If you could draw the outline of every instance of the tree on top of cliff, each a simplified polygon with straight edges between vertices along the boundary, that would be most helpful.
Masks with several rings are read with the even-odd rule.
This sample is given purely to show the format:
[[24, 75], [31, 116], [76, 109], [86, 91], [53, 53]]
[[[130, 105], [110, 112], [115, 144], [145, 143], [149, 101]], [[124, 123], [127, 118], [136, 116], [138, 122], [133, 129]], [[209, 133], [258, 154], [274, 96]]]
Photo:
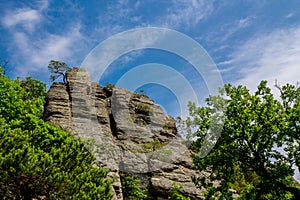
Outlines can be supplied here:
[[[190, 137], [197, 137], [193, 144], [196, 150], [200, 150], [208, 135], [212, 134], [210, 127], [211, 122], [220, 123], [223, 125], [220, 136], [213, 148], [208, 155], [202, 158], [196, 155], [193, 158], [195, 165], [200, 171], [209, 170], [211, 176], [195, 179], [194, 180], [197, 186], [207, 188], [207, 199], [215, 198], [226, 199], [233, 199], [233, 190], [239, 194], [239, 199], [300, 199], [300, 189], [299, 185], [292, 177], [294, 174], [293, 166], [299, 169], [300, 163], [300, 148], [299, 144], [300, 138], [300, 88], [296, 86], [288, 84], [282, 87], [277, 86], [281, 93], [280, 100], [275, 99], [270, 88], [266, 87], [267, 82], [263, 80], [257, 88], [256, 92], [252, 94], [246, 87], [240, 86], [235, 87], [227, 83], [220, 93], [228, 97], [216, 96], [212, 96], [208, 98], [206, 107], [198, 107], [192, 103], [189, 104], [190, 116], [185, 122], [190, 132], [195, 133]], [[219, 112], [214, 112], [220, 107], [224, 108], [225, 117], [215, 120]], [[218, 185], [213, 185], [212, 182], [218, 180], [222, 182]]]
[[51, 60], [49, 63], [48, 68], [51, 73], [50, 80], [53, 81], [62, 76], [63, 77], [63, 81], [66, 85], [67, 80], [66, 82], [66, 71], [70, 68], [66, 63], [59, 61]]

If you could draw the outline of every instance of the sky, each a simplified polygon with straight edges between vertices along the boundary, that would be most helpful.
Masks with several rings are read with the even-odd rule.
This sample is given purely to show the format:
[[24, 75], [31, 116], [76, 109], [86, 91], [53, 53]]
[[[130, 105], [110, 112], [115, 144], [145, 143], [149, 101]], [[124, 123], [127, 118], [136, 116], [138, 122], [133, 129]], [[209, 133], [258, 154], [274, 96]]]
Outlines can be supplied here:
[[[108, 82], [136, 91], [142, 90], [159, 104], [166, 112], [174, 117], [186, 115], [187, 111], [186, 103], [190, 100], [202, 105], [204, 100], [211, 92], [210, 87], [216, 87], [226, 83], [236, 85], [241, 84], [246, 86], [253, 92], [261, 80], [268, 80], [269, 85], [276, 92], [273, 86], [276, 80], [281, 85], [288, 83], [295, 84], [300, 81], [300, 1], [296, 0], [257, 1], [247, 0], [217, 1], [193, 0], [120, 0], [108, 1], [100, 0], [78, 1], [38, 0], [26, 1], [18, 0], [12, 1], [0, 0], [2, 11], [0, 18], [0, 56], [3, 62], [8, 60], [7, 73], [11, 78], [31, 76], [47, 83], [47, 89], [51, 84], [49, 79], [50, 74], [47, 68], [50, 60], [57, 60], [65, 62], [71, 67], [83, 66], [91, 72], [93, 81], [98, 81], [103, 85]], [[200, 69], [189, 59], [201, 58]], [[141, 31], [151, 32], [151, 35], [141, 35]], [[190, 41], [197, 43], [200, 47], [192, 47]], [[176, 51], [168, 51], [166, 47], [171, 48], [175, 45]], [[112, 56], [115, 52], [119, 52], [116, 57]], [[211, 78], [210, 73], [216, 78]], [[172, 37], [173, 32], [176, 36]]]
[[[188, 110], [186, 105], [188, 101], [193, 101], [200, 105], [204, 105], [204, 99], [211, 94], [215, 94], [216, 89], [226, 83], [230, 83], [234, 85], [245, 85], [253, 92], [261, 80], [266, 80], [274, 93], [278, 96], [278, 91], [274, 88], [275, 80], [281, 85], [288, 83], [297, 84], [300, 80], [300, 0], [262, 0], [258, 1], [246, 0], [217, 1], [195, 0], [91, 0], [87, 1], [73, 0], [0, 0], [1, 13], [0, 20], [0, 53], [1, 63], [8, 62], [6, 72], [11, 78], [31, 76], [47, 83], [47, 88], [51, 86], [50, 73], [47, 68], [50, 60], [64, 61], [70, 67], [84, 66], [91, 74], [92, 80], [98, 82], [102, 85], [108, 82], [135, 91], [145, 93], [164, 109], [166, 113], [174, 117], [187, 115]], [[296, 177], [300, 181], [300, 175], [296, 172]]]

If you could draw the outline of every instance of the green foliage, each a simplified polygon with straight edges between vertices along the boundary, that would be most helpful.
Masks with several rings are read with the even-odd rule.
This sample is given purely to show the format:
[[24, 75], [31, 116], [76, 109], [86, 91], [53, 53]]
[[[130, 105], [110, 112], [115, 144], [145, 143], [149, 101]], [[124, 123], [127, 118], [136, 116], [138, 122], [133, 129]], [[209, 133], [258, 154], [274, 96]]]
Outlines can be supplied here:
[[150, 105], [149, 105], [145, 103], [139, 103], [135, 106], [137, 107], [135, 108], [137, 112], [148, 113], [152, 110], [151, 109]]
[[[254, 186], [254, 185], [258, 185], [259, 181], [259, 177], [254, 171], [247, 173], [242, 172], [240, 168], [236, 165], [234, 168], [233, 179], [234, 181], [231, 186], [238, 194], [242, 194], [244, 190], [249, 192], [251, 191]], [[250, 198], [249, 196], [248, 198]]]
[[85, 148], [83, 144], [80, 140], [74, 138], [68, 133], [43, 121], [41, 117], [43, 105], [43, 96], [38, 95], [45, 95], [45, 88], [44, 84], [36, 80], [29, 78], [23, 81], [18, 80], [11, 80], [0, 73], [0, 162], [0, 199], [39, 199], [43, 198], [50, 199], [112, 199], [111, 184], [111, 180], [107, 178], [108, 170], [101, 167], [95, 167], [95, 159]]
[[[11, 122], [12, 125], [21, 125], [25, 123], [27, 118], [34, 116], [41, 116], [43, 111], [43, 97], [37, 97], [39, 98], [34, 97], [34, 93], [38, 93], [45, 94], [45, 86], [41, 84], [37, 80], [37, 84], [24, 84], [29, 87], [25, 88], [25, 89], [21, 87], [21, 84], [28, 81], [27, 80], [23, 81], [18, 80], [11, 80], [2, 74], [0, 76], [0, 97], [1, 95], [0, 104], [0, 117], [4, 118], [7, 122]], [[33, 88], [28, 86], [36, 86], [37, 85], [39, 86]]]
[[[299, 145], [300, 129], [300, 88], [289, 84], [283, 87], [277, 86], [281, 94], [281, 100], [276, 100], [270, 90], [266, 85], [267, 81], [262, 81], [259, 85], [256, 92], [251, 94], [246, 87], [239, 86], [235, 87], [229, 84], [219, 91], [228, 97], [224, 98], [219, 96], [212, 96], [207, 99], [207, 106], [198, 108], [195, 104], [189, 103], [190, 116], [185, 122], [190, 138], [198, 138], [193, 143], [193, 149], [199, 153], [201, 147], [209, 140], [208, 143], [215, 144], [213, 148], [206, 157], [199, 157], [197, 153], [193, 157], [194, 163], [200, 171], [205, 170], [210, 171], [210, 176], [198, 179], [194, 178], [196, 185], [207, 189], [206, 198], [233, 199], [233, 188], [239, 193], [239, 199], [300, 199], [300, 189], [292, 178], [294, 171], [292, 167], [294, 165], [299, 168], [300, 160], [300, 149]], [[213, 143], [215, 139], [215, 127], [222, 127], [221, 134], [217, 142]], [[220, 107], [226, 113], [226, 117], [220, 117]], [[212, 185], [211, 181], [221, 180], [220, 185]], [[284, 149], [287, 154], [283, 154], [279, 148]]]
[[138, 93], [137, 90], [135, 93], [134, 91], [133, 98], [140, 98], [142, 96], [147, 97], [145, 91], [146, 90], [141, 89], [141, 91], [140, 89]]
[[63, 81], [64, 83], [68, 82], [66, 80], [66, 73], [68, 69], [70, 69], [66, 63], [59, 61], [51, 60], [49, 63], [48, 68], [51, 73], [50, 80], [53, 81], [54, 81], [58, 78], [62, 76], [63, 77]]
[[182, 188], [181, 184], [179, 187], [174, 181], [173, 183], [173, 187], [170, 191], [169, 193], [170, 193], [168, 197], [168, 200], [190, 200], [190, 198], [189, 197], [185, 197], [180, 191]]
[[46, 84], [38, 80], [36, 80], [31, 77], [26, 77], [26, 79], [20, 81], [20, 86], [24, 89], [26, 93], [26, 97], [24, 100], [34, 99], [38, 99], [41, 98], [44, 100], [43, 96], [44, 97], [46, 93], [45, 88], [46, 88]]
[[147, 189], [142, 189], [137, 185], [141, 182], [139, 181], [141, 180], [135, 179], [129, 176], [124, 176], [126, 177], [121, 177], [122, 183], [122, 187], [123, 195], [124, 199], [135, 200], [140, 200], [147, 199], [148, 197], [147, 193], [148, 193]]
[[165, 146], [166, 146], [166, 143], [156, 140], [146, 143], [142, 144], [143, 152], [143, 153], [152, 152], [156, 150]]
[[134, 92], [133, 97], [134, 98], [140, 98], [140, 94], [138, 92]]

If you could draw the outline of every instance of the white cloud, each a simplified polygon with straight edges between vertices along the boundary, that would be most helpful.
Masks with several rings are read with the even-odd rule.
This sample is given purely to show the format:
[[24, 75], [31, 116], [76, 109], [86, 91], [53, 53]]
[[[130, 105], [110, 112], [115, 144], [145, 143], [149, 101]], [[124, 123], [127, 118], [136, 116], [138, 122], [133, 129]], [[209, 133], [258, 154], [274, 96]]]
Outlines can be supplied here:
[[[213, 3], [209, 3], [203, 0], [180, 0], [170, 1], [167, 7], [162, 9], [164, 11], [153, 11], [153, 15], [147, 16], [137, 10], [146, 5], [144, 1], [137, 1], [133, 3], [127, 0], [123, 1], [119, 0], [108, 6], [107, 12], [101, 13], [98, 17], [99, 21], [99, 25], [96, 29], [97, 37], [99, 41], [99, 35], [108, 37], [125, 30], [137, 27], [156, 27], [181, 28], [189, 28], [198, 24], [203, 18], [212, 13], [213, 9]], [[125, 65], [126, 63], [130, 62], [142, 54], [143, 51], [135, 51], [135, 52], [128, 54], [122, 58], [121, 63]], [[145, 37], [144, 40], [139, 40], [139, 46], [146, 46], [153, 43], [157, 40], [156, 36], [152, 37]], [[111, 45], [108, 52], [112, 55], [115, 48], [120, 49], [118, 42], [113, 45]], [[95, 58], [91, 62], [93, 63], [85, 63], [86, 66], [93, 66], [96, 61], [97, 66], [102, 66], [99, 60]], [[133, 22], [136, 24], [128, 28], [128, 22]], [[132, 35], [133, 40], [137, 42], [136, 35]], [[146, 18], [148, 18], [144, 23], [138, 23]], [[132, 46], [132, 43], [127, 45]], [[106, 56], [108, 59], [110, 56]], [[116, 22], [118, 23], [111, 23]]]
[[80, 49], [77, 44], [82, 42], [82, 36], [80, 32], [80, 26], [76, 26], [68, 29], [65, 35], [56, 35], [47, 33], [45, 37], [41, 38], [35, 38], [23, 32], [17, 32], [13, 33], [14, 39], [14, 48], [18, 49], [13, 57], [23, 58], [19, 59], [27, 62], [21, 64], [29, 67], [25, 68], [19, 68], [20, 71], [16, 72], [22, 76], [28, 73], [43, 69], [47, 66], [48, 62], [52, 59], [57, 60], [61, 60], [65, 61], [73, 56]]
[[289, 13], [288, 16], [287, 14], [285, 18], [290, 18], [294, 16], [294, 13]]
[[43, 17], [42, 18], [42, 14], [43, 10], [47, 9], [49, 4], [48, 0], [44, 0], [42, 1], [38, 0], [33, 3], [37, 5], [37, 9], [29, 8], [31, 7], [26, 7], [18, 8], [14, 10], [8, 10], [4, 12], [4, 15], [1, 20], [1, 23], [4, 27], [9, 28], [15, 28], [16, 26], [20, 26], [26, 30], [26, 31], [31, 32], [36, 28], [37, 24], [41, 22]]
[[[106, 12], [100, 14], [99, 19], [100, 25], [97, 30], [102, 34], [109, 36], [118, 32], [123, 31], [129, 29], [128, 24], [134, 23], [134, 26], [129, 28], [140, 27], [147, 27], [152, 26], [159, 27], [163, 27], [175, 29], [187, 29], [191, 28], [195, 26], [202, 20], [206, 17], [211, 14], [214, 9], [213, 6], [213, 2], [209, 2], [202, 0], [175, 0], [168, 2], [165, 7], [161, 10], [153, 10], [153, 15], [146, 14], [139, 12], [139, 8], [149, 4], [139, 0], [134, 3], [127, 0], [123, 1], [119, 0], [113, 4], [109, 5]], [[155, 0], [151, 3], [155, 4]]]
[[237, 32], [251, 25], [253, 17], [247, 17], [247, 18], [243, 18], [235, 21], [233, 23], [227, 24], [222, 27], [223, 30], [225, 30], [225, 34], [221, 36], [223, 37], [221, 39], [222, 42], [226, 40]]
[[[11, 51], [10, 59], [13, 60], [13, 64], [16, 68], [13, 75], [24, 76], [30, 75], [32, 72], [36, 72], [47, 67], [49, 60], [53, 59], [65, 61], [77, 59], [76, 56], [85, 46], [79, 45], [84, 43], [84, 38], [81, 32], [81, 23], [73, 20], [69, 24], [65, 24], [63, 33], [51, 33], [46, 29], [44, 29], [44, 25], [49, 22], [46, 21], [47, 17], [44, 16], [48, 8], [49, 4], [47, 0], [36, 0], [30, 5], [33, 7], [25, 7], [7, 11], [1, 21], [2, 24], [10, 34], [11, 40], [7, 48], [10, 53]], [[20, 66], [27, 66], [25, 67], [18, 67]]]
[[208, 2], [209, 1], [199, 0], [175, 0], [168, 10], [166, 16], [163, 16], [160, 22], [162, 26], [172, 28], [188, 28], [192, 27], [196, 25], [203, 19], [212, 13], [213, 9], [213, 5], [212, 1]]
[[[98, 42], [117, 33], [130, 29], [127, 24], [135, 23], [139, 23], [141, 19], [141, 15], [137, 15], [135, 11], [139, 8], [140, 4], [140, 1], [138, 0], [134, 3], [131, 2], [127, 0], [118, 0], [113, 3], [109, 4], [108, 5], [104, 12], [99, 12], [99, 16], [97, 16], [98, 22], [98, 23], [92, 34], [92, 36], [88, 39], [97, 41]], [[130, 27], [133, 28], [135, 27]]]
[[23, 9], [18, 9], [14, 11], [11, 13], [6, 14], [2, 19], [2, 23], [4, 26], [9, 28], [20, 24], [21, 25], [28, 30], [32, 30], [36, 24], [40, 21], [41, 17], [39, 11], [27, 8], [21, 8]]
[[235, 51], [231, 56], [232, 60], [228, 61], [227, 62], [235, 66], [235, 71], [239, 71], [243, 78], [235, 81], [235, 84], [240, 84], [245, 85], [253, 91], [261, 80], [267, 80], [270, 86], [274, 85], [276, 78], [281, 85], [288, 83], [295, 84], [300, 81], [299, 75], [300, 73], [300, 26], [288, 29], [274, 31], [269, 34], [255, 37], [247, 41], [238, 48]]
[[[162, 37], [161, 32], [156, 30], [148, 31], [144, 29], [137, 29], [123, 32], [108, 38], [95, 47], [87, 56], [84, 60], [82, 64], [91, 74], [92, 80], [98, 80], [109, 65], [110, 64], [124, 54], [128, 53], [120, 62], [125, 65], [127, 60], [129, 62], [143, 53], [142, 49], [154, 44]], [[114, 71], [107, 71], [108, 74]], [[140, 33], [143, 32], [143, 34]]]
[[123, 66], [134, 60], [138, 57], [142, 55], [143, 51], [141, 48], [140, 50], [138, 50], [132, 51], [123, 56], [121, 60], [120, 61], [120, 62]]

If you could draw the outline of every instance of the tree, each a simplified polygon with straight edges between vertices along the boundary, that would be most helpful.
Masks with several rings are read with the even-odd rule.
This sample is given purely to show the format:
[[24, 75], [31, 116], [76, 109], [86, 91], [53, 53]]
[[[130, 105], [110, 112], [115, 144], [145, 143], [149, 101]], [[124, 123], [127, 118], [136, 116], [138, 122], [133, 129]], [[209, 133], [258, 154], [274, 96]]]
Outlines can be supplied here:
[[53, 81], [62, 76], [63, 77], [63, 81], [64, 83], [68, 82], [66, 80], [66, 72], [69, 68], [67, 64], [63, 62], [59, 61], [51, 60], [49, 63], [48, 68], [51, 73], [50, 80]]
[[46, 84], [40, 81], [36, 80], [31, 77], [26, 77], [26, 79], [20, 81], [20, 85], [24, 90], [26, 93], [26, 98], [23, 100], [35, 99], [37, 99], [42, 98], [44, 101], [43, 97], [45, 96], [46, 92], [45, 90]]
[[43, 96], [39, 96], [45, 94], [45, 86], [42, 82], [29, 78], [23, 81], [18, 80], [11, 80], [0, 73], [0, 162], [0, 199], [108, 199], [112, 198], [111, 186], [112, 180], [107, 178], [108, 170], [98, 166], [93, 156], [85, 148], [82, 141], [74, 138], [68, 133], [48, 123], [44, 122], [41, 118], [43, 110]]
[[[193, 160], [195, 165], [200, 171], [205, 170], [209, 172], [211, 176], [199, 178], [192, 178], [197, 186], [206, 188], [206, 198], [232, 199], [234, 191], [238, 193], [238, 199], [300, 199], [300, 187], [292, 177], [294, 174], [293, 166], [299, 169], [300, 161], [300, 149], [299, 145], [300, 133], [300, 91], [299, 87], [288, 84], [282, 87], [277, 85], [281, 93], [280, 100], [276, 99], [267, 86], [267, 81], [262, 81], [257, 88], [256, 92], [251, 94], [247, 88], [242, 86], [235, 87], [229, 84], [225, 85], [220, 91], [220, 96], [210, 96], [206, 101], [208, 106], [202, 107], [198, 107], [193, 103], [189, 103], [190, 116], [185, 122], [186, 126], [191, 138], [198, 138], [193, 142], [193, 148], [196, 152], [193, 156]], [[214, 142], [214, 146], [207, 156], [203, 157], [197, 156], [201, 148], [206, 141], [209, 135], [214, 135], [214, 129], [211, 129], [212, 122], [219, 125], [213, 127], [222, 126], [220, 137]], [[225, 116], [220, 118], [219, 112], [222, 108]], [[219, 184], [212, 184], [213, 181], [220, 181]]]

